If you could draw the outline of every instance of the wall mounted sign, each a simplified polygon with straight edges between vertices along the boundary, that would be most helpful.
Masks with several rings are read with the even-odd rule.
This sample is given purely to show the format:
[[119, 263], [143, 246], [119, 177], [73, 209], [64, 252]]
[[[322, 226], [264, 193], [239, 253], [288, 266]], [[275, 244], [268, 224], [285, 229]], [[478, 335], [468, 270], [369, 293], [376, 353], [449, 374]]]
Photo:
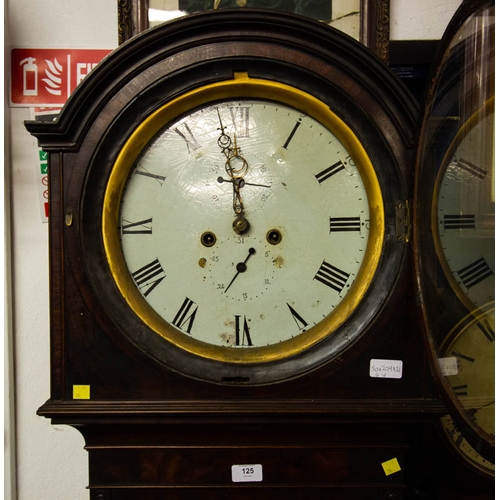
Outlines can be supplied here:
[[11, 54], [11, 67], [10, 100], [12, 106], [32, 106], [63, 105], [72, 92], [80, 82], [111, 50], [105, 49], [56, 49], [34, 48], [14, 48]]

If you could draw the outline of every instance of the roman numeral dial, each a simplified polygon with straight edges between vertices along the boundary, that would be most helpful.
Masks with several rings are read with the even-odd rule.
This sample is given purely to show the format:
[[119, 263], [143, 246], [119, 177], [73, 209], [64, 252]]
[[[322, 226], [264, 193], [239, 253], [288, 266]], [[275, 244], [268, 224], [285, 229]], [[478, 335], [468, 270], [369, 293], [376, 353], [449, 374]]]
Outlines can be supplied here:
[[[372, 282], [381, 253], [383, 210], [379, 188], [367, 190], [360, 170], [365, 169], [375, 179], [370, 164], [357, 166], [351, 153], [333, 131], [303, 111], [260, 97], [253, 99], [230, 99], [201, 106], [166, 125], [148, 143], [130, 171], [117, 212], [120, 248], [131, 280], [144, 302], [138, 310], [153, 330], [181, 349], [228, 363], [254, 363], [294, 355], [335, 334], [353, 313]], [[235, 197], [241, 198], [250, 227], [243, 234], [233, 231]], [[378, 208], [381, 216], [372, 222], [370, 203]], [[234, 162], [229, 172], [226, 164], [229, 157]], [[139, 300], [134, 296], [130, 301], [134, 305]], [[378, 235], [369, 239], [371, 230]]]
[[439, 173], [435, 207], [436, 212], [435, 239], [438, 258], [452, 289], [469, 309], [486, 304], [494, 299], [495, 265], [495, 217], [493, 151], [486, 145], [493, 142], [493, 115], [485, 110], [465, 123], [457, 135], [457, 139], [450, 149], [454, 154], [444, 162]]
[[455, 372], [448, 374], [446, 380], [452, 392], [471, 420], [478, 426], [488, 433], [494, 434], [495, 408], [495, 311], [494, 302], [480, 308], [476, 309], [459, 321], [446, 338], [442, 347], [442, 356], [455, 358], [457, 368]]

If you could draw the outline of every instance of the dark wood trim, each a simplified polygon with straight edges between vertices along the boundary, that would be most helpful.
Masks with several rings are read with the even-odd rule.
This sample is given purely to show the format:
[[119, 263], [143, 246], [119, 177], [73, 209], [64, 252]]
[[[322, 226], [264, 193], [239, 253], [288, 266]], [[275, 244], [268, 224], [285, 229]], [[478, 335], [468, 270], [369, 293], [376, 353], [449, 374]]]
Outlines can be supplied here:
[[360, 41], [374, 52], [381, 59], [387, 64], [389, 63], [390, 18], [390, 0], [362, 0], [361, 7]]
[[148, 16], [149, 0], [118, 0], [118, 42], [121, 44], [135, 35], [147, 29], [148, 27]]
[[[49, 253], [50, 269], [64, 277], [64, 239], [63, 235], [64, 217], [63, 188], [64, 184], [62, 163], [63, 159], [63, 154], [52, 153], [49, 160], [51, 172], [49, 185], [50, 201], [49, 236]], [[64, 279], [58, 280], [51, 279], [50, 288], [50, 318], [51, 354], [51, 395], [57, 399], [64, 398], [65, 361], [64, 332], [64, 295]]]
[[371, 399], [355, 400], [345, 399], [341, 400], [270, 400], [180, 401], [58, 401], [50, 400], [38, 410], [38, 415], [61, 420], [65, 423], [83, 422], [89, 419], [113, 418], [132, 421], [138, 417], [161, 419], [168, 419], [169, 423], [178, 419], [184, 423], [187, 418], [207, 420], [210, 415], [210, 422], [244, 416], [253, 421], [261, 419], [267, 420], [271, 418], [275, 420], [285, 415], [287, 419], [294, 415], [302, 421], [312, 418], [318, 423], [318, 418], [327, 421], [337, 421], [342, 418], [359, 416], [364, 420], [376, 420], [383, 418], [393, 420], [411, 416], [418, 417], [419, 420], [444, 415], [447, 411], [443, 402], [435, 399], [397, 399], [391, 400]]

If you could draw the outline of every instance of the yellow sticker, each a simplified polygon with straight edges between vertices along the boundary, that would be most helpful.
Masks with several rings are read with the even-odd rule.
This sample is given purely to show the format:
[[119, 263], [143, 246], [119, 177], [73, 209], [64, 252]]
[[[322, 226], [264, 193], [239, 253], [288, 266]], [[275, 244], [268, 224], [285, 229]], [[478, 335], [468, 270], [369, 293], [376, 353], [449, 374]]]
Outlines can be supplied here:
[[90, 386], [88, 385], [73, 385], [73, 399], [90, 399]]
[[401, 471], [401, 468], [398, 462], [397, 458], [394, 458], [381, 464], [386, 475], [386, 476], [390, 475], [399, 471]]

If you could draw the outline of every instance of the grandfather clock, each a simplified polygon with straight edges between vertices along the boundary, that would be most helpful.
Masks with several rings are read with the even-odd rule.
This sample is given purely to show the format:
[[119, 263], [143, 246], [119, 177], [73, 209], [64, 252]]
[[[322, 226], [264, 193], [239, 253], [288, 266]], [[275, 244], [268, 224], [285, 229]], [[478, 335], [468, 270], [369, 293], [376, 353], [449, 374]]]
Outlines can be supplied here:
[[[273, 498], [285, 494], [290, 498], [396, 499], [421, 498], [441, 484], [453, 490], [454, 460], [434, 426], [449, 412], [436, 382], [420, 317], [412, 255], [411, 210], [418, 118], [417, 104], [397, 77], [365, 47], [326, 25], [298, 16], [266, 10], [225, 10], [194, 14], [150, 30], [121, 45], [93, 71], [72, 96], [55, 123], [26, 123], [50, 158], [51, 396], [38, 412], [55, 423], [72, 425], [82, 431], [89, 454], [90, 498], [99, 499]], [[420, 460], [437, 448], [451, 459], [435, 476], [432, 459]]]

